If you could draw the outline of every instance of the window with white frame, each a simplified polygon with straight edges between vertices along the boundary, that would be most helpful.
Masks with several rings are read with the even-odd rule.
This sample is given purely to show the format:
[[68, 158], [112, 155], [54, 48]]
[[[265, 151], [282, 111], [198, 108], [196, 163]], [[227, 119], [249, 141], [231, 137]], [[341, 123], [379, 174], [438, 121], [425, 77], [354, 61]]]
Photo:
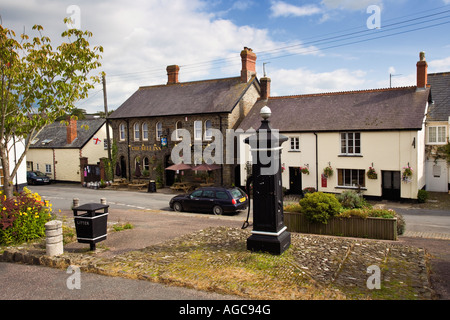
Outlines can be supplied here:
[[145, 170], [149, 171], [150, 169], [150, 162], [148, 157], [144, 157], [143, 162], [143, 170]]
[[299, 137], [292, 137], [288, 138], [290, 139], [290, 151], [300, 151], [299, 141]]
[[125, 139], [125, 128], [126, 130], [125, 124], [120, 124], [119, 129], [119, 139], [120, 141], [124, 141]]
[[135, 123], [134, 126], [134, 141], [139, 141], [140, 139], [140, 125], [139, 123]]
[[175, 138], [177, 141], [181, 140], [180, 133], [180, 131], [178, 130], [182, 129], [182, 123], [181, 121], [177, 121], [176, 124]]
[[211, 120], [207, 120], [206, 122], [205, 120], [205, 140], [212, 140], [212, 124]]
[[202, 140], [202, 121], [194, 121], [194, 139], [197, 140]]
[[147, 141], [148, 139], [148, 125], [147, 123], [143, 123], [142, 126], [142, 137], [144, 141]]
[[360, 186], [361, 187], [365, 187], [365, 170], [351, 169], [338, 169], [338, 186], [343, 187], [352, 187], [356, 188]]
[[157, 141], [161, 141], [162, 131], [162, 123], [160, 122], [159, 121], [156, 125], [156, 139]]
[[361, 134], [358, 132], [344, 132], [346, 133], [341, 133], [341, 154], [344, 155], [360, 155], [361, 153]]
[[47, 174], [51, 174], [52, 172], [52, 168], [51, 164], [46, 164], [45, 167], [45, 173]]
[[446, 126], [431, 126], [429, 127], [428, 128], [428, 143], [431, 144], [445, 144], [446, 142]]

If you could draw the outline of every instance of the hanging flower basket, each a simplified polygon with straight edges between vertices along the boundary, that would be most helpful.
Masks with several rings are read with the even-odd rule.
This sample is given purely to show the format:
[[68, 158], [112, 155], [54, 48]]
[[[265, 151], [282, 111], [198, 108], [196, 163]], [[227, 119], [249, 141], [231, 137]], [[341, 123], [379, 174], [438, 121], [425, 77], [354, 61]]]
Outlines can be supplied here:
[[407, 182], [411, 182], [411, 178], [413, 174], [413, 172], [412, 168], [408, 165], [407, 167], [403, 167], [402, 177], [402, 181]]
[[333, 174], [333, 170], [331, 166], [328, 166], [324, 168], [323, 173], [327, 179], [328, 178], [331, 177]]
[[308, 167], [300, 167], [300, 172], [304, 174], [309, 175], [310, 173]]
[[367, 177], [370, 179], [377, 179], [377, 174], [374, 168], [373, 167], [369, 167], [369, 169], [367, 173]]

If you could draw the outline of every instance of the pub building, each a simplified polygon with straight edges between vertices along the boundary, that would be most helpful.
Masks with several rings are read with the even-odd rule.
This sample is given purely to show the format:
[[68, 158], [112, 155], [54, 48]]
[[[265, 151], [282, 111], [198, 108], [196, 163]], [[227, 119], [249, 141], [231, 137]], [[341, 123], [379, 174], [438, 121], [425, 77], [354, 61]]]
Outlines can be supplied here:
[[[115, 165], [115, 178], [134, 179], [137, 163], [143, 176], [155, 181], [158, 186], [171, 186], [182, 173], [185, 179], [192, 179], [199, 175], [208, 176], [215, 185], [240, 185], [240, 170], [238, 158], [231, 161], [225, 161], [226, 137], [226, 129], [237, 129], [256, 101], [268, 95], [270, 79], [256, 79], [256, 54], [249, 48], [245, 47], [240, 53], [242, 64], [241, 75], [236, 77], [187, 82], [178, 82], [180, 66], [172, 65], [167, 67], [168, 80], [166, 85], [142, 86], [122, 104], [109, 118], [113, 131], [113, 138], [117, 145], [117, 161]], [[188, 130], [191, 136], [192, 151], [190, 164], [197, 166], [205, 162], [201, 157], [194, 158], [194, 145], [200, 145], [204, 148], [213, 142], [212, 129], [220, 130], [223, 136], [223, 163], [220, 168], [209, 173], [188, 171], [180, 172], [165, 169], [173, 164], [171, 157], [172, 148], [182, 141], [178, 129]]]

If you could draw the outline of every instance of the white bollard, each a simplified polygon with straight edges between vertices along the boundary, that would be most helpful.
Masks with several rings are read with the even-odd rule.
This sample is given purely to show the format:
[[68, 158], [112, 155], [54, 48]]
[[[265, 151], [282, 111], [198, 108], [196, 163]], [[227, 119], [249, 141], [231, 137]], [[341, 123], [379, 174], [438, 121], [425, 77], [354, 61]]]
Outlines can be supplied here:
[[49, 256], [54, 256], [64, 254], [63, 243], [62, 226], [62, 222], [57, 220], [53, 220], [45, 223], [46, 233], [46, 254]]
[[102, 198], [100, 199], [101, 203], [101, 204], [106, 205], [106, 198]]
[[79, 199], [77, 198], [73, 198], [73, 206], [74, 208], [79, 206]]

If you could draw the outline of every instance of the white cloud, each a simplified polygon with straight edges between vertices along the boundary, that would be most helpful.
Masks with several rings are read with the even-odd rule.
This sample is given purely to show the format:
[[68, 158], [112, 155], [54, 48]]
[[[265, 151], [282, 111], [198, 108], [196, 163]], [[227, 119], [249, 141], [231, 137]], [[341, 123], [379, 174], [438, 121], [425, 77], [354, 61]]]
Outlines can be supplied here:
[[[240, 52], [244, 46], [252, 47], [255, 52], [272, 49], [284, 45], [271, 39], [268, 30], [245, 25], [241, 26], [229, 20], [218, 18], [214, 12], [208, 12], [209, 4], [202, 0], [137, 0], [130, 4], [122, 0], [96, 1], [81, 0], [76, 2], [81, 10], [81, 26], [94, 33], [90, 43], [94, 45], [102, 45], [104, 49], [101, 69], [106, 72], [108, 99], [110, 109], [118, 108], [139, 86], [161, 84], [167, 83], [166, 65], [180, 64], [180, 81], [215, 78], [225, 76], [239, 76], [241, 67]], [[2, 16], [3, 24], [13, 28], [19, 34], [23, 29], [24, 24], [30, 24], [26, 27], [28, 31], [34, 23], [43, 24], [45, 34], [58, 43], [61, 32], [66, 28], [63, 22], [69, 4], [56, 0], [28, 1], [14, 0], [3, 0], [2, 5]], [[81, 106], [91, 112], [104, 108], [101, 93], [86, 101]], [[248, 0], [244, 5], [235, 4], [232, 9], [243, 10], [253, 4]], [[220, 65], [204, 62], [224, 58], [231, 58]], [[96, 93], [102, 86], [98, 86], [91, 92]], [[192, 65], [199, 62], [203, 64]]]
[[366, 72], [361, 70], [336, 69], [336, 70], [329, 72], [321, 72], [317, 73], [311, 70], [304, 68], [297, 69], [282, 69], [271, 72], [272, 88], [272, 95], [290, 95], [342, 91], [357, 90], [362, 88], [365, 84], [365, 80]]
[[306, 16], [317, 14], [323, 12], [320, 8], [314, 5], [297, 6], [286, 3], [282, 1], [273, 1], [271, 7], [272, 17], [286, 17], [293, 16], [297, 17]]
[[429, 61], [428, 63], [429, 67], [429, 71], [438, 72], [445, 72], [450, 71], [450, 57], [449, 57], [441, 59]]
[[[321, 3], [330, 9], [337, 9], [358, 10], [362, 10], [367, 8], [368, 6], [373, 5], [382, 5], [382, 0], [322, 0]], [[450, 0], [446, 0], [446, 1], [450, 1]]]

